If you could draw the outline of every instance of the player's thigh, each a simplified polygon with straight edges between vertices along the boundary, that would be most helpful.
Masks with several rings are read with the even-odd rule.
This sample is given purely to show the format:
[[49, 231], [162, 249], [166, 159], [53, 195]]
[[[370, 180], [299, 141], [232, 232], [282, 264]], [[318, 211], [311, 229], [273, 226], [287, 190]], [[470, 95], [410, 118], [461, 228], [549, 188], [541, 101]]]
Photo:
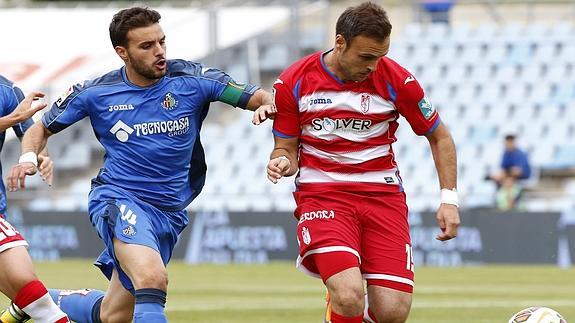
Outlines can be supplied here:
[[412, 300], [412, 294], [407, 292], [376, 285], [368, 285], [368, 296], [369, 308], [377, 318], [377, 322], [384, 323], [402, 323], [406, 321], [410, 311]]
[[102, 322], [107, 323], [113, 322], [116, 323], [131, 322], [132, 320], [135, 302], [134, 296], [127, 290], [123, 286], [119, 279], [118, 272], [114, 270], [111, 277], [109, 286], [101, 305], [100, 315]]
[[0, 291], [11, 299], [14, 299], [20, 289], [32, 281], [36, 280], [37, 278], [34, 272], [32, 261], [25, 246], [18, 246], [7, 249], [0, 253]]
[[[334, 274], [348, 268], [358, 266], [360, 255], [360, 242], [361, 230], [355, 206], [356, 201], [347, 194], [340, 192], [332, 192], [321, 194], [314, 192], [294, 192], [298, 206], [295, 211], [295, 215], [298, 219], [297, 236], [299, 248], [298, 267], [315, 276], [320, 275], [324, 281]], [[320, 270], [323, 264], [316, 262], [321, 261], [329, 263], [329, 266], [323, 265], [324, 270]], [[344, 255], [339, 257], [333, 255]]]
[[401, 193], [391, 193], [365, 199], [363, 208], [361, 252], [362, 258], [361, 269], [364, 277], [371, 284], [411, 293], [413, 289], [414, 271], [411, 248], [411, 242], [407, 217], [407, 207], [405, 203], [405, 195]]
[[166, 291], [168, 282], [167, 271], [159, 252], [147, 246], [126, 243], [114, 238], [114, 244], [115, 254], [123, 271], [127, 274], [136, 290], [143, 288], [156, 288]]

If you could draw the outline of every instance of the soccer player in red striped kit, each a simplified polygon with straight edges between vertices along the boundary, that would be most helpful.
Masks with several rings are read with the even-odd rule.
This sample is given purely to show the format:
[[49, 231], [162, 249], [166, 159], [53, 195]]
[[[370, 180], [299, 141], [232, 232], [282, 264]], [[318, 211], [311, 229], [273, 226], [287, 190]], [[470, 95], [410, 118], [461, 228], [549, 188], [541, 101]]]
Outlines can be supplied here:
[[[405, 117], [414, 132], [428, 139], [439, 178], [441, 193], [441, 202], [437, 212], [437, 219], [440, 229], [437, 239], [443, 241], [455, 238], [460, 223], [456, 187], [456, 157], [455, 146], [450, 134], [414, 76], [394, 61], [386, 57], [390, 44], [391, 25], [384, 9], [375, 3], [367, 2], [343, 11], [337, 22], [334, 48], [302, 58], [285, 70], [273, 85], [277, 112], [273, 127], [275, 143], [267, 168], [267, 176], [274, 184], [282, 177], [296, 175], [295, 215], [298, 220], [297, 233], [300, 249], [297, 265], [302, 271], [322, 279], [328, 290], [330, 300], [325, 322], [367, 322], [393, 323], [406, 321], [411, 307], [414, 273], [406, 200], [398, 167], [395, 161], [392, 146], [400, 117]], [[367, 281], [367, 305], [364, 296], [363, 279]]]

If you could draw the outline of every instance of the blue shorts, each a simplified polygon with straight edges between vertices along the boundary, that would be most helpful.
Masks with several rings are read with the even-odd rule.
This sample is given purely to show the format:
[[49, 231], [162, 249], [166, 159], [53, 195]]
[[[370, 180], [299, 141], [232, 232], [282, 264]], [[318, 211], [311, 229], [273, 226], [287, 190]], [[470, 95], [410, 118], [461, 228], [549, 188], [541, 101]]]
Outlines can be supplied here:
[[165, 266], [169, 262], [174, 248], [180, 234], [189, 222], [187, 211], [183, 210], [175, 212], [162, 211], [152, 205], [141, 200], [124, 190], [114, 186], [103, 185], [93, 189], [90, 193], [89, 200], [89, 211], [91, 223], [96, 229], [100, 237], [104, 241], [106, 248], [100, 255], [95, 263], [107, 278], [111, 279], [113, 269], [117, 270], [122, 285], [133, 294], [135, 293], [134, 287], [130, 279], [121, 268], [114, 252], [113, 237], [125, 243], [143, 245], [151, 248], [159, 252]]

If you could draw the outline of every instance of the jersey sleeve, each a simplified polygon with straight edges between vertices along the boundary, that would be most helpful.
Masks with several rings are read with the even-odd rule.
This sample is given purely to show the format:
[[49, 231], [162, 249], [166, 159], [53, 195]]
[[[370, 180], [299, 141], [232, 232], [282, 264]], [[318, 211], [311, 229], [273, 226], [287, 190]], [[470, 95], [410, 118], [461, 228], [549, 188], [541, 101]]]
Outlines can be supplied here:
[[55, 133], [59, 132], [71, 125], [87, 116], [87, 110], [83, 96], [87, 95], [82, 85], [78, 84], [71, 86], [53, 103], [50, 110], [45, 113], [42, 118], [42, 123], [50, 132]]
[[[6, 91], [3, 100], [2, 105], [4, 108], [4, 116], [9, 114], [13, 112], [19, 104], [25, 97], [21, 89], [16, 86], [13, 86], [10, 91]], [[30, 118], [19, 123], [14, 124], [12, 127], [17, 137], [22, 137], [27, 129], [35, 122]]]
[[[410, 74], [407, 78], [400, 83], [397, 93], [396, 106], [400, 114], [404, 116], [413, 130], [418, 135], [425, 135], [431, 133], [439, 125], [440, 121], [439, 115], [430, 101], [425, 94], [424, 91], [416, 79]], [[390, 92], [394, 90], [391, 88]]]
[[278, 78], [273, 85], [273, 97], [277, 112], [273, 125], [273, 131], [274, 135], [284, 138], [289, 138], [299, 136], [301, 129], [299, 118], [299, 112], [298, 103], [296, 98], [298, 95], [299, 81], [293, 89], [280, 78]]
[[202, 77], [215, 81], [210, 83], [211, 85], [208, 89], [208, 96], [211, 101], [218, 101], [226, 103], [233, 106], [245, 109], [251, 97], [259, 88], [258, 86], [240, 83], [231, 78], [229, 75], [218, 69], [211, 68], [202, 70]]

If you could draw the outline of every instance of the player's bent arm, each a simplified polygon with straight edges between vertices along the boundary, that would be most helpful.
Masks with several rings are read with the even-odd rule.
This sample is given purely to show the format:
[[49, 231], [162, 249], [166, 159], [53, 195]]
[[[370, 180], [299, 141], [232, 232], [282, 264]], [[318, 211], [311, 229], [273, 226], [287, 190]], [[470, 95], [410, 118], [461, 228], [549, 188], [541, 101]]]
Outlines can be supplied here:
[[460, 219], [458, 209], [458, 199], [456, 190], [457, 180], [457, 162], [455, 145], [451, 136], [445, 125], [441, 123], [434, 131], [426, 136], [429, 142], [439, 178], [441, 190], [441, 203], [436, 215], [436, 218], [441, 231], [436, 237], [437, 240], [444, 241], [449, 240], [457, 236]]
[[45, 127], [41, 121], [38, 121], [27, 130], [22, 139], [22, 144], [21, 142], [22, 150], [22, 154], [32, 152], [37, 155], [42, 153], [45, 150], [48, 138], [53, 134]]
[[[9, 191], [13, 192], [18, 190], [18, 188], [23, 189], [25, 188], [25, 176], [36, 174], [39, 160], [38, 155], [46, 146], [47, 138], [52, 134], [49, 130], [45, 128], [41, 121], [38, 121], [27, 130], [22, 139], [22, 154], [17, 165], [13, 166], [7, 179]], [[49, 177], [46, 177], [44, 173], [43, 178], [48, 181], [48, 184], [51, 184], [51, 171]]]
[[435, 130], [426, 136], [430, 144], [432, 154], [438, 174], [440, 186], [443, 189], [455, 190], [457, 186], [457, 161], [455, 145], [453, 140], [446, 126], [442, 123], [440, 123]]

